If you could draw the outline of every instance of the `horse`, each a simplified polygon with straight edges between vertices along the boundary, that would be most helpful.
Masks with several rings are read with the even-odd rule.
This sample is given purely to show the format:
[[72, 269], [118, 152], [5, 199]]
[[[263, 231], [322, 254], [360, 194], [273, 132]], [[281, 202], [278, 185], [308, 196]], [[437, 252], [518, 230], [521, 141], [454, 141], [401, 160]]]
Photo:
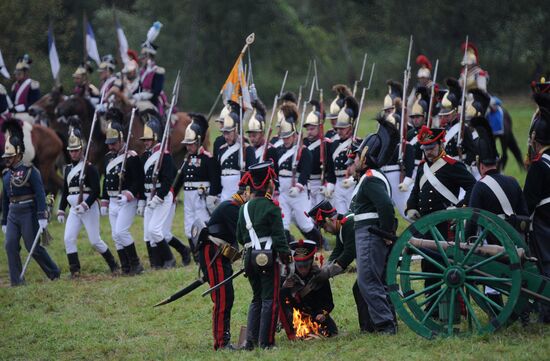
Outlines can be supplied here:
[[501, 169], [504, 169], [507, 163], [508, 159], [508, 150], [511, 151], [520, 169], [525, 170], [525, 167], [521, 151], [519, 147], [516, 139], [513, 132], [512, 118], [509, 112], [503, 107], [499, 105], [502, 111], [503, 117], [503, 130], [502, 134], [494, 134], [496, 140], [500, 140], [502, 150], [501, 154], [500, 165]]

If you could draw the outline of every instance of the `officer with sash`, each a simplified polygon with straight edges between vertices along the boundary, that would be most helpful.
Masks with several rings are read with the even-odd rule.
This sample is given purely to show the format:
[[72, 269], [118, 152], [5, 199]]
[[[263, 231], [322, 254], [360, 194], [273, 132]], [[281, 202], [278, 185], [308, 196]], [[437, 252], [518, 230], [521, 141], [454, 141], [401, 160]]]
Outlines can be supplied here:
[[251, 350], [258, 346], [262, 348], [272, 348], [275, 343], [275, 334], [279, 310], [280, 270], [280, 263], [287, 265], [292, 261], [283, 226], [281, 210], [271, 199], [274, 189], [274, 182], [276, 175], [270, 162], [263, 162], [251, 166], [241, 181], [241, 185], [250, 187], [253, 198], [240, 208], [237, 229], [237, 240], [245, 247], [244, 264], [246, 274], [251, 286], [253, 295], [248, 311], [246, 349]]
[[[123, 128], [121, 124], [112, 121], [107, 129], [105, 142], [109, 150], [105, 158], [104, 178], [101, 203], [101, 215], [109, 215], [112, 235], [120, 260], [121, 268], [123, 273], [133, 275], [142, 273], [143, 269], [135, 247], [134, 240], [130, 232], [130, 228], [136, 214], [138, 199], [143, 192], [144, 176], [143, 167], [139, 158], [135, 151], [127, 149], [124, 139]], [[125, 170], [122, 174], [122, 166], [126, 158]], [[123, 179], [119, 178], [123, 173]]]
[[18, 58], [14, 74], [15, 74], [15, 81], [11, 88], [11, 102], [13, 105], [16, 116], [23, 120], [29, 121], [28, 114], [28, 110], [30, 106], [40, 99], [41, 95], [40, 90], [40, 85], [38, 81], [31, 79], [29, 73], [32, 60], [27, 53], [23, 56]]
[[[144, 220], [143, 224], [144, 230], [144, 236], [152, 268], [174, 268], [176, 262], [165, 238], [165, 225], [168, 221], [173, 204], [174, 196], [172, 186], [176, 173], [176, 169], [171, 155], [166, 148], [161, 160], [161, 145], [159, 141], [162, 136], [160, 121], [152, 117], [145, 125], [143, 135], [140, 139], [144, 144], [146, 149], [140, 160], [143, 165], [145, 191], [138, 203], [139, 213], [143, 213]], [[155, 180], [155, 169], [159, 171]], [[156, 164], [161, 161], [160, 167]]]
[[[550, 187], [547, 185], [550, 184], [550, 99], [547, 93], [534, 93], [534, 99], [539, 108], [533, 119], [529, 132], [529, 147], [530, 163], [524, 187], [524, 193], [528, 209], [532, 219], [532, 231], [530, 235], [531, 241], [537, 251], [537, 256], [540, 261], [541, 272], [545, 277], [550, 277], [550, 225]], [[550, 307], [546, 305], [540, 305], [540, 321], [546, 323], [550, 323]]]
[[[33, 166], [23, 164], [22, 159], [24, 151], [23, 135], [21, 131], [19, 134], [12, 134], [7, 136], [3, 157], [6, 165], [6, 169], [3, 174], [2, 215], [2, 230], [5, 236], [5, 248], [7, 257], [10, 280], [12, 286], [16, 286], [25, 282], [20, 277], [22, 270], [20, 254], [20, 238], [23, 237], [25, 248], [30, 251], [38, 231], [44, 230], [48, 224], [45, 194], [39, 171]], [[50, 257], [45, 248], [37, 244], [32, 255], [46, 275], [52, 280], [59, 278], [60, 271], [57, 265]]]
[[[84, 142], [82, 138], [80, 129], [71, 128], [67, 148], [72, 161], [64, 168], [64, 178], [62, 194], [57, 214], [58, 223], [65, 223], [64, 241], [71, 274], [73, 278], [80, 276], [81, 267], [78, 255], [77, 244], [78, 234], [84, 225], [90, 243], [98, 253], [103, 256], [112, 273], [117, 273], [119, 267], [107, 245], [100, 237], [100, 209], [98, 200], [100, 193], [100, 178], [96, 167], [89, 162], [84, 166], [83, 153]], [[83, 187], [80, 189], [80, 175], [84, 167]], [[67, 218], [65, 211], [68, 204], [70, 208]]]

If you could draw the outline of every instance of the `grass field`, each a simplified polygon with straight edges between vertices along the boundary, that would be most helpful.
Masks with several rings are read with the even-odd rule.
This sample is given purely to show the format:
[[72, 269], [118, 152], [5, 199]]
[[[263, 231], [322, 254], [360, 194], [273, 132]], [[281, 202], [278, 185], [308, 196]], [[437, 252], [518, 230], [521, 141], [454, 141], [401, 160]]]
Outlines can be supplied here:
[[[194, 280], [197, 276], [196, 266], [164, 271], [148, 271], [137, 277], [111, 277], [102, 258], [94, 252], [83, 233], [79, 245], [79, 251], [83, 276], [78, 280], [69, 280], [69, 272], [63, 244], [63, 227], [55, 222], [48, 227], [55, 239], [48, 250], [62, 270], [62, 279], [51, 283], [47, 280], [35, 262], [31, 262], [26, 278], [27, 286], [14, 288], [9, 287], [5, 252], [0, 252], [0, 360], [155, 360], [162, 359], [195, 360], [224, 359], [307, 360], [323, 358], [338, 360], [361, 359], [384, 360], [440, 360], [543, 360], [548, 358], [550, 328], [533, 323], [524, 330], [518, 323], [493, 335], [476, 336], [428, 341], [419, 337], [401, 323], [398, 335], [394, 337], [360, 334], [351, 288], [356, 275], [348, 272], [331, 281], [336, 305], [333, 315], [341, 334], [334, 339], [296, 342], [287, 341], [284, 332], [277, 334], [277, 349], [266, 351], [213, 353], [211, 345], [211, 301], [199, 295], [205, 286], [178, 301], [164, 307], [153, 309], [152, 305]], [[526, 98], [513, 98], [505, 103], [514, 120], [514, 130], [520, 145], [524, 151], [530, 118], [534, 107]], [[246, 324], [246, 313], [251, 294], [247, 280], [242, 276], [235, 281], [235, 304], [232, 314], [233, 343], [237, 341], [240, 326]], [[145, 264], [146, 252], [142, 237], [142, 219], [137, 217], [132, 230], [140, 254]], [[174, 233], [183, 239], [183, 207], [179, 207], [174, 226]], [[107, 218], [102, 218], [102, 237], [114, 251]], [[524, 175], [511, 160], [506, 173], [516, 176], [523, 185]], [[362, 125], [362, 134], [373, 127], [373, 112], [367, 112]], [[28, 253], [22, 250], [22, 258]]]

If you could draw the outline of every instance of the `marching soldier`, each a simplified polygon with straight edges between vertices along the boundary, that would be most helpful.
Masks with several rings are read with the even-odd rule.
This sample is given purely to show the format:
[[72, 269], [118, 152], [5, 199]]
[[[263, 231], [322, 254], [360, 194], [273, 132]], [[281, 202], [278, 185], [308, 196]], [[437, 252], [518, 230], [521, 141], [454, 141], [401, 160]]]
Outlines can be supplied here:
[[[66, 223], [65, 227], [64, 242], [72, 278], [79, 277], [81, 268], [77, 248], [77, 238], [83, 224], [85, 228], [90, 244], [101, 254], [107, 263], [112, 273], [116, 273], [120, 269], [110, 250], [100, 236], [100, 211], [98, 201], [100, 193], [100, 180], [98, 170], [89, 162], [84, 166], [83, 154], [82, 150], [84, 142], [81, 137], [80, 129], [72, 128], [69, 136], [67, 149], [71, 158], [71, 163], [64, 168], [64, 177], [63, 190], [57, 214], [58, 223]], [[85, 167], [82, 190], [80, 188], [80, 174]], [[68, 204], [70, 208], [67, 218], [65, 211]]]
[[86, 62], [78, 66], [73, 75], [73, 80], [75, 86], [73, 90], [73, 95], [77, 96], [82, 97], [90, 101], [94, 107], [98, 105], [100, 101], [100, 92], [94, 85], [89, 82], [89, 76], [93, 71], [92, 67], [90, 63]]
[[[250, 199], [250, 192], [241, 187], [238, 192], [233, 195], [231, 199], [221, 202], [215, 209], [206, 225], [199, 219], [199, 228], [205, 227], [203, 232], [197, 231], [199, 241], [197, 245], [199, 254], [199, 262], [202, 272], [207, 278], [210, 288], [216, 285], [233, 275], [232, 263], [240, 257], [236, 233], [240, 207]], [[214, 340], [214, 349], [235, 349], [230, 343], [231, 336], [230, 329], [231, 312], [234, 300], [234, 292], [233, 283], [229, 282], [212, 293], [211, 298], [214, 304], [212, 314], [212, 328]]]
[[287, 266], [292, 261], [283, 226], [281, 210], [271, 199], [274, 189], [274, 180], [276, 176], [270, 162], [263, 162], [251, 166], [241, 181], [241, 185], [250, 187], [253, 194], [252, 199], [240, 208], [237, 229], [237, 240], [245, 247], [244, 265], [248, 279], [252, 288], [253, 297], [248, 312], [246, 349], [251, 350], [258, 345], [262, 348], [269, 348], [274, 346], [279, 302], [280, 277], [279, 270], [279, 262]]
[[[468, 42], [466, 51], [466, 43], [461, 44], [461, 51], [465, 55], [461, 63], [462, 67], [459, 82], [462, 89], [464, 82], [465, 77], [466, 79], [466, 91], [470, 91], [473, 89], [479, 89], [482, 93], [487, 93], [487, 85], [489, 78], [488, 72], [482, 69], [479, 64], [478, 48], [472, 43]], [[464, 74], [465, 68], [467, 65], [467, 74]]]
[[147, 41], [142, 44], [141, 54], [139, 59], [141, 68], [140, 71], [140, 90], [132, 95], [132, 97], [135, 102], [146, 101], [151, 102], [161, 116], [163, 116], [165, 112], [165, 107], [168, 106], [168, 101], [163, 90], [165, 78], [165, 69], [157, 65], [155, 61], [155, 56], [157, 52], [158, 46], [148, 41]]
[[[173, 204], [174, 196], [172, 186], [176, 171], [172, 156], [166, 148], [161, 160], [161, 153], [159, 139], [162, 135], [160, 122], [155, 118], [151, 118], [144, 127], [143, 137], [139, 138], [144, 142], [145, 151], [141, 158], [144, 175], [144, 193], [138, 204], [139, 213], [143, 214], [144, 239], [146, 243], [151, 265], [154, 268], [171, 268], [175, 267], [176, 262], [165, 238], [165, 225], [168, 221]], [[162, 163], [157, 170], [158, 161]], [[159, 172], [156, 180], [155, 170]]]
[[[221, 129], [225, 142], [219, 149], [219, 153], [217, 159], [221, 173], [221, 180], [222, 190], [220, 196], [221, 201], [229, 199], [238, 189], [238, 184], [241, 177], [241, 170], [245, 168], [246, 160], [254, 158], [253, 150], [245, 143], [245, 139], [240, 139], [239, 133], [240, 121], [240, 107], [237, 103], [230, 101], [231, 110], [230, 113], [225, 115], [223, 125]], [[216, 202], [207, 204], [209, 208], [212, 212], [217, 204], [217, 200]], [[241, 159], [243, 154], [243, 147], [245, 147], [244, 154], [244, 159]]]
[[[105, 158], [104, 180], [101, 203], [101, 215], [109, 215], [112, 235], [120, 260], [121, 268], [124, 274], [138, 275], [144, 271], [138, 256], [130, 229], [136, 214], [138, 200], [143, 191], [144, 175], [142, 165], [136, 151], [128, 150], [123, 137], [123, 127], [119, 123], [111, 122], [107, 130], [105, 143], [109, 150]], [[126, 162], [124, 171], [122, 165], [126, 157]], [[124, 179], [120, 178], [122, 173]]]
[[[21, 285], [25, 281], [20, 278], [22, 267], [20, 256], [20, 238], [23, 237], [25, 248], [30, 251], [37, 233], [47, 227], [48, 219], [44, 189], [39, 171], [33, 166], [23, 164], [22, 159], [24, 151], [23, 135], [22, 131], [9, 135], [6, 140], [4, 153], [2, 157], [5, 161], [6, 169], [3, 174], [2, 215], [2, 230], [5, 236], [5, 247], [7, 256], [10, 281], [12, 286]], [[45, 248], [37, 244], [32, 255], [47, 276], [52, 280], [60, 278], [60, 271], [57, 265], [50, 257]]]
[[249, 158], [252, 152], [247, 152], [248, 159], [247, 160], [247, 166], [262, 162], [264, 161], [264, 152], [265, 154], [265, 159], [270, 160], [275, 164], [277, 153], [276, 148], [270, 143], [265, 140], [265, 122], [266, 110], [264, 104], [258, 99], [252, 103], [255, 110], [248, 123], [248, 128], [246, 132], [251, 145], [250, 146], [253, 152], [253, 158]]
[[[181, 143], [186, 145], [187, 154], [181, 167], [174, 185], [174, 194], [178, 194], [179, 190], [183, 187], [184, 193], [184, 224], [186, 237], [190, 240], [192, 237], [192, 227], [197, 219], [202, 220], [205, 224], [210, 216], [207, 206], [207, 199], [213, 198], [210, 203], [214, 204], [220, 191], [220, 180], [217, 162], [213, 158], [202, 146], [208, 127], [208, 123], [206, 119], [203, 115], [195, 113], [188, 113], [193, 120], [188, 126], [185, 132], [184, 140]], [[193, 248], [192, 252], [197, 252]]]
[[401, 110], [402, 102], [401, 98], [403, 93], [403, 87], [401, 83], [394, 81], [390, 79], [386, 83], [388, 86], [388, 92], [384, 98], [383, 109], [383, 113], [387, 115], [388, 114], [401, 114]]
[[313, 223], [306, 213], [310, 206], [310, 202], [308, 198], [307, 187], [308, 179], [311, 173], [312, 159], [309, 149], [303, 145], [296, 132], [296, 124], [298, 120], [298, 115], [296, 106], [291, 104], [287, 104], [280, 107], [284, 117], [281, 122], [280, 129], [280, 136], [283, 141], [283, 145], [277, 149], [277, 162], [279, 186], [279, 198], [280, 206], [284, 215], [283, 223], [289, 243], [291, 239], [290, 232], [291, 221], [294, 220], [297, 226], [306, 238], [317, 242], [321, 245], [321, 239], [320, 232], [315, 228]]
[[279, 108], [277, 112], [277, 121], [276, 123], [277, 135], [274, 136], [269, 140], [272, 145], [276, 148], [280, 147], [283, 143], [282, 139], [280, 137], [280, 124], [284, 116], [281, 110], [281, 107], [287, 104], [292, 104], [298, 107], [298, 102], [296, 96], [293, 92], [285, 92], [280, 99], [281, 103]]
[[320, 126], [323, 121], [324, 123], [324, 114], [321, 114], [321, 106], [319, 102], [313, 99], [310, 103], [313, 107], [312, 111], [307, 116], [303, 125], [306, 129], [306, 136], [303, 141], [304, 144], [308, 149], [312, 155], [312, 170], [309, 179], [309, 184], [308, 188], [310, 193], [311, 204], [317, 204], [323, 200], [324, 196], [322, 192], [322, 172], [321, 167], [325, 165], [321, 163], [321, 142], [325, 142], [324, 153], [325, 153], [323, 157], [326, 164], [327, 154], [327, 147], [328, 139], [325, 139], [324, 135], [320, 134]]
[[[408, 114], [409, 118], [409, 124], [410, 126], [407, 131], [407, 138], [408, 144], [412, 146], [414, 155], [415, 168], [418, 166], [423, 158], [423, 154], [419, 143], [418, 142], [418, 134], [421, 128], [425, 125], [426, 117], [429, 107], [429, 96], [426, 87], [417, 87], [416, 99], [411, 110]], [[408, 179], [406, 183], [410, 182]], [[406, 187], [410, 187], [410, 183], [409, 185]]]
[[[550, 242], [548, 242], [550, 231], [550, 187], [547, 186], [550, 184], [550, 102], [546, 93], [538, 93], [534, 95], [534, 101], [538, 104], [539, 108], [532, 122], [529, 132], [529, 145], [530, 163], [524, 187], [524, 193], [529, 213], [531, 214], [532, 222], [531, 242], [536, 250], [537, 256], [540, 261], [541, 272], [545, 277], [550, 277]], [[550, 323], [550, 308], [546, 305], [540, 305], [540, 321], [546, 323]]]
[[[369, 330], [367, 325], [371, 325], [374, 332], [389, 334], [395, 334], [397, 330], [396, 320], [386, 291], [384, 279], [386, 258], [389, 250], [389, 242], [370, 232], [369, 227], [375, 226], [391, 234], [395, 233], [396, 227], [394, 213], [394, 209], [391, 198], [391, 188], [388, 181], [380, 169], [391, 157], [399, 140], [398, 131], [385, 121], [380, 123], [377, 133], [369, 135], [359, 146], [355, 160], [356, 168], [362, 175], [357, 186], [353, 192], [351, 210], [354, 214], [354, 219], [358, 288], [366, 304], [361, 305], [363, 313], [367, 310], [369, 317], [369, 321], [365, 323], [365, 328]], [[362, 320], [360, 315], [360, 323], [363, 330]]]
[[[353, 127], [359, 112], [359, 106], [356, 100], [351, 96], [344, 97], [344, 103], [338, 114], [337, 120], [334, 126], [338, 133], [339, 139], [333, 141], [330, 145], [327, 158], [327, 183], [324, 190], [324, 194], [326, 198], [331, 199], [333, 204], [339, 213], [344, 214], [349, 210], [351, 199], [351, 194], [356, 183], [353, 177], [349, 172], [347, 164], [348, 157], [347, 156], [352, 143]], [[334, 107], [331, 105], [331, 113]]]
[[[220, 131], [220, 133], [223, 126], [224, 119], [227, 114], [229, 114], [231, 109], [230, 104], [225, 104], [227, 105], [224, 105], [218, 117], [218, 118], [215, 119], [215, 123], [217, 123], [218, 127]], [[225, 143], [225, 139], [223, 133], [216, 137], [216, 138], [213, 145], [213, 151], [214, 159], [217, 159], [219, 154], [220, 147]]]
[[333, 128], [329, 130], [325, 133], [325, 137], [329, 139], [333, 142], [340, 139], [337, 126], [336, 128], [338, 115], [340, 111], [345, 105], [345, 101], [346, 97], [352, 96], [352, 92], [346, 85], [340, 84], [335, 84], [332, 89], [337, 94], [335, 98], [331, 103], [329, 108], [329, 112], [326, 116], [326, 119], [329, 119]]
[[41, 94], [40, 91], [40, 85], [38, 81], [31, 79], [29, 73], [32, 60], [27, 53], [23, 56], [18, 58], [14, 74], [16, 79], [11, 88], [11, 102], [13, 105], [16, 116], [21, 118], [23, 120], [29, 121], [27, 116], [29, 107], [40, 99]]

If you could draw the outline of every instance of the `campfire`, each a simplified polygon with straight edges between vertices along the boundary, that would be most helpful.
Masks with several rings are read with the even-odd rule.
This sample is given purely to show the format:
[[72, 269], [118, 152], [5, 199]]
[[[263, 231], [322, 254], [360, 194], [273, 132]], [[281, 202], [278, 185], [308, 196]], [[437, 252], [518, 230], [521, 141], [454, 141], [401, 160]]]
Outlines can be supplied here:
[[301, 339], [314, 339], [322, 337], [326, 337], [325, 336], [323, 328], [319, 323], [312, 319], [310, 315], [306, 314], [295, 308], [293, 308], [293, 325], [295, 332], [296, 338]]

